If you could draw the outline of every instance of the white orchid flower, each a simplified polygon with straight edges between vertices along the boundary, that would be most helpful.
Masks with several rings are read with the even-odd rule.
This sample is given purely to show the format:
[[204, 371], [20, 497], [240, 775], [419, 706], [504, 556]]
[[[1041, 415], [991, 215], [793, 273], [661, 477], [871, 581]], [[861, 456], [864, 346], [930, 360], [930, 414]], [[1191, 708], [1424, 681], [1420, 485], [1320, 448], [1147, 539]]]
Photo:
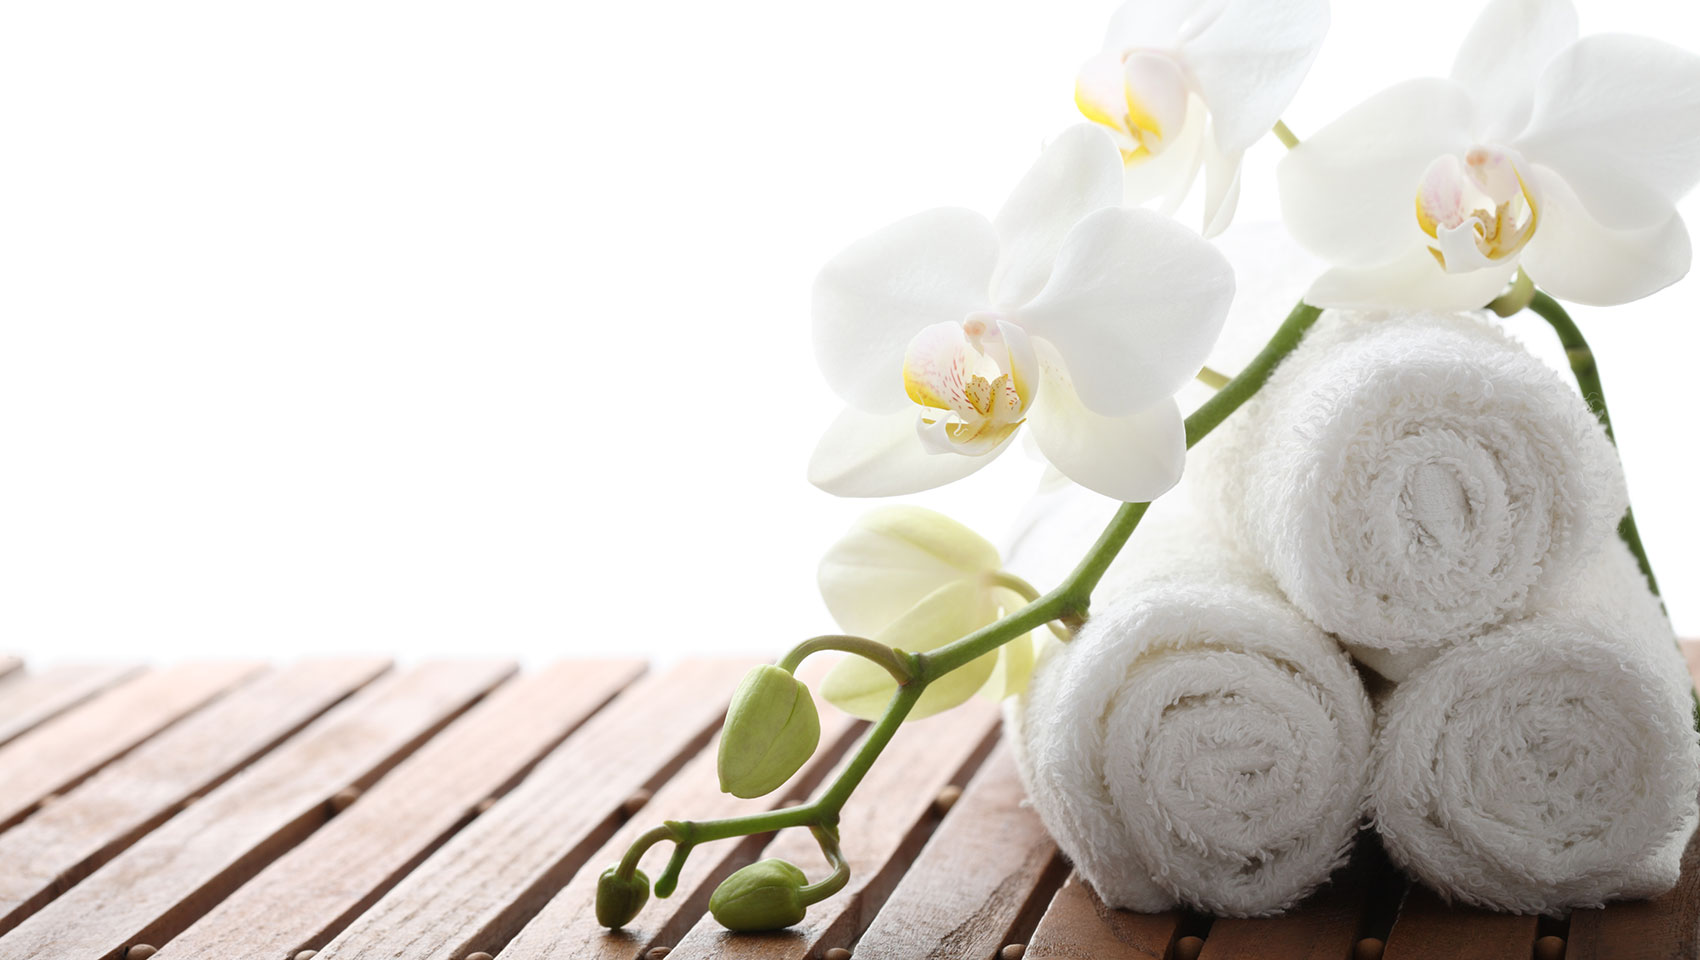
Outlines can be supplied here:
[[1041, 156], [993, 221], [966, 210], [938, 209], [907, 218], [855, 243], [825, 266], [814, 285], [813, 318], [817, 358], [829, 385], [850, 405], [821, 440], [809, 466], [812, 483], [841, 496], [887, 496], [916, 492], [963, 478], [998, 456], [1025, 422], [1046, 459], [1075, 481], [1117, 500], [1153, 500], [1178, 481], [1185, 454], [1184, 428], [1174, 395], [1198, 371], [1220, 331], [1234, 290], [1231, 268], [1220, 254], [1190, 230], [1149, 211], [1121, 208], [1121, 156], [1107, 133], [1084, 123], [1063, 133]]
[[[1000, 582], [1001, 559], [995, 547], [966, 526], [935, 512], [918, 507], [892, 506], [867, 513], [822, 559], [818, 574], [822, 597], [841, 629], [910, 652], [926, 652], [955, 641], [1026, 605], [1029, 600]], [[930, 683], [907, 719], [918, 719], [955, 707], [977, 693], [995, 701], [1024, 691], [1036, 657], [1033, 635], [1028, 633]], [[852, 655], [837, 663], [821, 684], [821, 696], [847, 713], [870, 720], [880, 718], [898, 687], [888, 671]]]
[[1306, 298], [1321, 307], [1412, 306], [1479, 308], [1501, 293], [1520, 267], [1553, 296], [1585, 304], [1612, 305], [1644, 297], [1684, 276], [1690, 263], [1689, 237], [1674, 204], [1700, 180], [1700, 58], [1652, 38], [1598, 34], [1578, 41], [1575, 11], [1567, 0], [1494, 0], [1483, 12], [1458, 53], [1450, 78], [1412, 80], [1377, 94], [1302, 143], [1281, 161], [1279, 178], [1284, 216], [1295, 238], [1332, 264]]
[[1164, 213], [1172, 212], [1187, 195], [1202, 165], [1206, 178], [1204, 235], [1213, 237], [1231, 222], [1239, 194], [1241, 160], [1245, 150], [1272, 128], [1291, 101], [1320, 48], [1329, 23], [1328, 0], [1129, 0], [1112, 17], [1102, 51], [1083, 65], [1076, 86], [1076, 103], [1084, 115], [1113, 134], [1126, 164], [1126, 202], [1132, 205], [1163, 197]]

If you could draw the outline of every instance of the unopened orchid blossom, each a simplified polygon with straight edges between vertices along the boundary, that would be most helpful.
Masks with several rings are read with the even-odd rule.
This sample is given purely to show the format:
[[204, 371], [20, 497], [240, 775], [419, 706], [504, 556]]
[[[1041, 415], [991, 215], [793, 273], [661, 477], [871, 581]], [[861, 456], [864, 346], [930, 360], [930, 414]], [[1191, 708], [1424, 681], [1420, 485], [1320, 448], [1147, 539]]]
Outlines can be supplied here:
[[1333, 307], [1410, 306], [1480, 308], [1501, 293], [1519, 270], [1558, 298], [1594, 305], [1620, 304], [1646, 296], [1684, 276], [1690, 264], [1690, 239], [1674, 204], [1700, 180], [1700, 58], [1656, 39], [1623, 35], [1577, 36], [1576, 14], [1568, 0], [1493, 0], [1465, 39], [1448, 79], [1409, 80], [1371, 98], [1303, 142], [1282, 159], [1279, 178], [1284, 217], [1295, 238], [1334, 266], [1313, 285], [1306, 301]]
[[1133, 205], [1160, 198], [1165, 212], [1172, 212], [1187, 195], [1202, 165], [1205, 175], [1204, 235], [1213, 237], [1230, 223], [1239, 197], [1241, 160], [1245, 151], [1279, 121], [1319, 50], [1330, 20], [1327, 0], [1129, 0], [1112, 17], [1102, 51], [1083, 65], [1076, 84], [1076, 102], [1083, 115], [1110, 131], [1121, 151], [1126, 170], [1125, 201]]
[[[818, 572], [821, 595], [834, 618], [845, 631], [914, 653], [935, 649], [990, 624], [1033, 599], [1025, 583], [1001, 571], [999, 551], [971, 529], [939, 513], [918, 507], [893, 506], [876, 509], [858, 521], [823, 557]], [[1026, 634], [961, 668], [927, 689], [908, 718], [917, 719], [954, 707], [977, 693], [995, 701], [1024, 691], [1036, 657], [1032, 638]], [[878, 719], [898, 686], [886, 670], [865, 660], [850, 656], [837, 664], [821, 685], [822, 696], [842, 710], [865, 719]]]
[[1187, 228], [1149, 211], [1123, 208], [1121, 155], [1107, 132], [1084, 123], [1066, 131], [1042, 154], [993, 221], [964, 209], [937, 209], [902, 220], [850, 246], [825, 266], [814, 285], [813, 320], [817, 359], [829, 384], [849, 405], [819, 443], [808, 470], [814, 484], [841, 496], [891, 496], [932, 488], [966, 476], [998, 456], [1025, 423], [1045, 458], [1077, 483], [1116, 499], [1144, 502], [1162, 494], [1178, 480], [1185, 454], [1185, 430], [1173, 395], [1197, 373], [1220, 332], [1233, 292], [1232, 272], [1224, 257]]

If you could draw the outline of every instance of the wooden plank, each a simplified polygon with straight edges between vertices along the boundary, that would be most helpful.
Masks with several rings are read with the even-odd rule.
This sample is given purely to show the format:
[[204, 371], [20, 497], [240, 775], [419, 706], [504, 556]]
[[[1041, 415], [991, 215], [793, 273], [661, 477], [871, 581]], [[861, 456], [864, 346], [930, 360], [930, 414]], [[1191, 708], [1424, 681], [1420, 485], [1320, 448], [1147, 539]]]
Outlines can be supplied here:
[[187, 804], [191, 797], [208, 791], [385, 670], [389, 663], [376, 658], [306, 662], [261, 676], [148, 741], [0, 837], [0, 862], [8, 868], [0, 874], [0, 934], [5, 932]]
[[0, 749], [0, 830], [15, 824], [31, 813], [45, 796], [62, 792], [264, 668], [256, 662], [225, 661], [188, 663], [149, 671], [42, 725]]
[[178, 932], [273, 859], [322, 825], [333, 812], [330, 799], [342, 789], [369, 785], [513, 671], [511, 663], [458, 661], [431, 663], [378, 680], [142, 839], [0, 938], [0, 958], [7, 960], [111, 960], [136, 942], [158, 945]]
[[1252, 919], [1218, 918], [1211, 926], [1199, 960], [1254, 960], [1276, 957], [1286, 960], [1340, 960], [1351, 955], [1378, 879], [1371, 871], [1388, 869], [1384, 860], [1368, 858], [1360, 853], [1349, 865], [1341, 869], [1327, 885], [1290, 912], [1278, 916]]
[[[739, 866], [751, 861], [769, 835], [697, 847], [681, 874], [674, 894], [666, 899], [652, 898], [634, 923], [612, 934], [595, 922], [594, 907], [597, 880], [602, 870], [619, 860], [640, 835], [667, 819], [716, 819], [770, 809], [812, 790], [832, 767], [864, 725], [817, 700], [821, 721], [821, 744], [812, 760], [780, 791], [759, 800], [740, 800], [720, 791], [716, 763], [717, 744], [712, 743], [658, 791], [598, 852], [501, 953], [502, 960], [635, 960], [656, 946], [675, 943], [706, 910], [707, 899], [716, 885]], [[650, 851], [645, 872], [656, 879], [672, 849], [664, 843]]]
[[39, 672], [16, 673], [0, 682], [0, 746], [10, 743], [20, 735], [80, 704], [111, 686], [136, 674], [141, 668], [139, 664], [127, 663], [61, 664]]
[[482, 800], [505, 793], [534, 763], [643, 672], [641, 661], [565, 662], [511, 682], [454, 723], [384, 777], [339, 816], [261, 872], [162, 949], [155, 959], [198, 958], [286, 960], [301, 950], [320, 947], [467, 821]]
[[1032, 808], [1024, 806], [1025, 792], [1008, 745], [999, 747], [965, 790], [856, 946], [856, 952], [869, 957], [908, 957], [930, 960], [991, 957], [1008, 944], [1022, 941], [1068, 873], [1066, 863]]
[[1413, 885], [1389, 934], [1384, 955], [1385, 960], [1502, 960], [1509, 957], [1523, 958], [1531, 955], [1537, 934], [1538, 916], [1497, 913], [1460, 905], [1448, 906], [1429, 890]]
[[1077, 873], [1073, 872], [1046, 910], [1025, 953], [1026, 960], [1166, 960], [1185, 916], [1177, 911], [1143, 915], [1106, 906]]
[[473, 952], [497, 953], [604, 842], [619, 825], [621, 807], [638, 789], [653, 790], [701, 748], [719, 724], [732, 691], [750, 663], [717, 661], [686, 663], [634, 685], [548, 756], [524, 781], [419, 866], [319, 952], [318, 960], [403, 957], [407, 960], [458, 960]]
[[[947, 786], [964, 784], [995, 742], [999, 713], [994, 705], [976, 699], [946, 713], [906, 726], [891, 742], [841, 813], [839, 827], [843, 849], [852, 871], [850, 884], [833, 896], [810, 907], [805, 921], [779, 934], [733, 935], [704, 915], [669, 955], [674, 960], [713, 958], [720, 960], [800, 960], [829, 949], [848, 949], [871, 922], [926, 839], [937, 816], [933, 813], [936, 796]], [[800, 866], [813, 880], [827, 875], [829, 868], [807, 830], [791, 830], [781, 834], [761, 856], [784, 858]]]

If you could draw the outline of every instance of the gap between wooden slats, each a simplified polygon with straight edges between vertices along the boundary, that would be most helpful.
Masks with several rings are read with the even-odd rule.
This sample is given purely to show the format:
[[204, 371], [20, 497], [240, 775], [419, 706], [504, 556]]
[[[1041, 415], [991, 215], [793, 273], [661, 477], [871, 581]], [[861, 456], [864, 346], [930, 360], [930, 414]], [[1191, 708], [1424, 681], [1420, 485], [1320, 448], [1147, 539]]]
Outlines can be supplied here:
[[[717, 739], [711, 740], [692, 761], [655, 793], [607, 843], [581, 867], [574, 877], [500, 954], [500, 960], [635, 960], [656, 946], [674, 944], [706, 910], [707, 898], [717, 884], [735, 869], [751, 861], [771, 835], [703, 845], [694, 850], [670, 898], [652, 898], [634, 922], [620, 931], [608, 932], [597, 923], [593, 910], [599, 873], [620, 860], [633, 840], [668, 819], [711, 819], [742, 815], [803, 800], [835, 765], [866, 725], [817, 700], [821, 723], [821, 744], [807, 765], [776, 793], [757, 800], [741, 800], [720, 791], [717, 769]], [[642, 867], [651, 879], [659, 878], [673, 847], [665, 842], [650, 850]], [[801, 675], [813, 691], [825, 670], [805, 670]]]
[[902, 957], [917, 960], [952, 960], [991, 957], [1008, 944], [1025, 942], [1046, 906], [1068, 874], [1067, 865], [1033, 810], [1024, 805], [1025, 793], [1008, 744], [1001, 744], [965, 789], [857, 945], [855, 951], [868, 957]]
[[[709, 917], [703, 917], [668, 957], [672, 960], [732, 960], [798, 960], [835, 947], [849, 948], [874, 917], [930, 833], [935, 822], [933, 801], [945, 786], [965, 783], [995, 743], [999, 713], [994, 705], [976, 700], [943, 714], [905, 726], [891, 742], [841, 813], [840, 828], [843, 849], [853, 871], [847, 888], [811, 908], [802, 923], [784, 932], [745, 937], [728, 933]], [[808, 831], [793, 830], [782, 833], [761, 857], [783, 857], [797, 864], [814, 880], [829, 871]]]
[[343, 788], [367, 786], [513, 672], [507, 662], [435, 662], [380, 679], [130, 847], [0, 939], [0, 960], [112, 960], [136, 942], [156, 945], [180, 931], [244, 881], [323, 824], [330, 817], [330, 798]]
[[80, 704], [111, 686], [137, 674], [143, 668], [135, 663], [74, 663], [58, 665], [41, 671], [16, 672], [0, 680], [0, 746], [10, 743], [20, 735]]
[[521, 784], [432, 855], [320, 951], [318, 960], [405, 957], [409, 960], [457, 960], [472, 952], [496, 953], [531, 919], [619, 826], [621, 805], [637, 790], [658, 787], [703, 746], [718, 727], [733, 689], [751, 663], [711, 661], [681, 664], [631, 687], [548, 757]]
[[44, 797], [64, 791], [265, 668], [257, 662], [192, 662], [150, 671], [117, 686], [0, 747], [0, 830], [14, 825], [28, 815]]
[[187, 804], [192, 797], [208, 791], [388, 668], [385, 660], [308, 661], [258, 677], [139, 746], [0, 837], [0, 906], [0, 934], [6, 931]]
[[479, 805], [508, 791], [535, 763], [644, 672], [641, 661], [560, 663], [506, 684], [449, 726], [361, 795], [345, 812], [277, 860], [164, 947], [156, 960], [200, 958], [286, 960], [302, 949], [322, 946], [474, 816]]

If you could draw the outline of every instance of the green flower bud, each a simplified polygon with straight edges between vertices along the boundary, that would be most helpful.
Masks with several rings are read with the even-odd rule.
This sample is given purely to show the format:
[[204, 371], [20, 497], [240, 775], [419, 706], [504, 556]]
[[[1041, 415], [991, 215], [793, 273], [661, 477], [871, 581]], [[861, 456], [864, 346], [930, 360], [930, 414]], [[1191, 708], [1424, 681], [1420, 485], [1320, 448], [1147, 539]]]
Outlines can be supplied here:
[[617, 867], [610, 867], [599, 876], [595, 909], [598, 924], [611, 929], [622, 927], [636, 917], [649, 897], [649, 878], [640, 870], [636, 870], [630, 879], [622, 879], [617, 874]]
[[715, 890], [709, 902], [709, 909], [715, 920], [728, 929], [741, 932], [776, 930], [801, 922], [807, 912], [801, 892], [808, 880], [798, 867], [782, 859], [766, 859], [742, 868], [730, 876]]
[[718, 772], [721, 790], [739, 798], [753, 798], [768, 794], [786, 782], [813, 755], [820, 738], [819, 716], [808, 687], [780, 667], [765, 664], [748, 673], [734, 694], [725, 723], [718, 754]]

